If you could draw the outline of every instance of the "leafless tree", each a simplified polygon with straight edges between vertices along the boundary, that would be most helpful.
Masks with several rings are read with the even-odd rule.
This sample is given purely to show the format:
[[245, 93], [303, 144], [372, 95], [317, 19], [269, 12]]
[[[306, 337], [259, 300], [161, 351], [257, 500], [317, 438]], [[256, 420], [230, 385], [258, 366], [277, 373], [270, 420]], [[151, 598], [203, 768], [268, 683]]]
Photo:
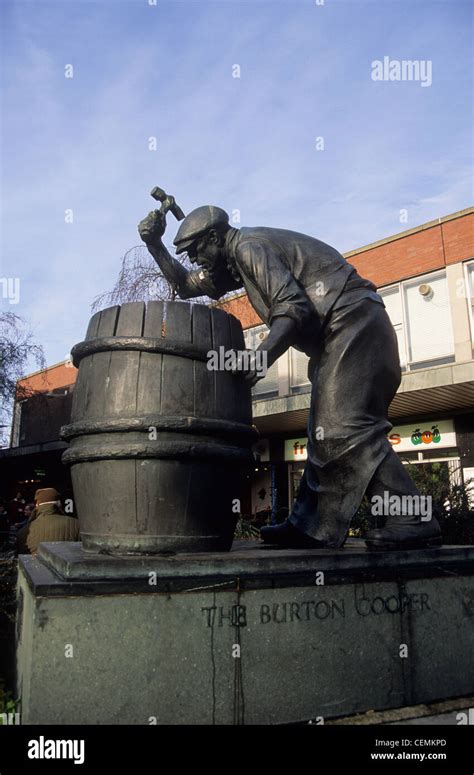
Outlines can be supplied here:
[[[99, 295], [93, 300], [92, 309], [93, 313], [106, 307], [127, 302], [156, 300], [171, 301], [175, 299], [176, 295], [171, 285], [159, 270], [155, 261], [144, 245], [138, 245], [129, 249], [123, 257], [120, 271], [116, 282], [112, 290]], [[189, 259], [180, 255], [174, 257], [187, 268], [191, 267]], [[209, 302], [208, 297], [199, 297], [189, 301], [204, 303]], [[173, 254], [175, 250], [168, 248], [169, 252]]]
[[34, 362], [39, 370], [47, 367], [42, 346], [33, 342], [33, 335], [22, 318], [11, 312], [1, 312], [0, 317], [0, 446], [6, 446], [8, 442], [8, 430], [11, 423], [14, 400], [24, 400], [33, 392], [26, 387], [17, 384], [24, 374], [29, 363]]

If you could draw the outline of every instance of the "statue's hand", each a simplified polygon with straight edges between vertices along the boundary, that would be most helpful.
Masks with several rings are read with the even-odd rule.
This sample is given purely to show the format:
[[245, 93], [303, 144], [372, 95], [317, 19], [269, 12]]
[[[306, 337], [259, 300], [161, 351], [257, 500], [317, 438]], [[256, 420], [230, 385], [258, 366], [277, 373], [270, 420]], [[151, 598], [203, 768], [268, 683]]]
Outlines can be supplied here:
[[246, 383], [252, 387], [261, 379], [266, 375], [266, 360], [263, 364], [258, 359], [261, 354], [257, 355], [258, 351], [250, 350], [243, 351], [237, 351], [238, 353], [237, 362], [232, 370], [236, 374], [242, 375]]
[[152, 245], [159, 243], [166, 229], [166, 215], [159, 210], [153, 210], [138, 224], [138, 229], [141, 239], [148, 245]]
[[250, 385], [251, 388], [255, 386], [256, 385], [258, 381], [262, 379], [264, 375], [258, 373], [254, 371], [253, 372], [249, 372], [244, 375], [244, 379], [246, 383]]

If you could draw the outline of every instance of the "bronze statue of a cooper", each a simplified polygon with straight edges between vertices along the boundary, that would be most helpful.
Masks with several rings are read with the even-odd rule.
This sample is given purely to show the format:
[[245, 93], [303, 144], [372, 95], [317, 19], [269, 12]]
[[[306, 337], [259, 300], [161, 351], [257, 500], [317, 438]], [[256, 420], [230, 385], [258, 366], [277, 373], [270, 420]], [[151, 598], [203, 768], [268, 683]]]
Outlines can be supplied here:
[[[400, 383], [401, 375], [396, 336], [382, 300], [371, 282], [361, 277], [336, 249], [312, 237], [288, 230], [260, 227], [232, 228], [225, 210], [209, 205], [197, 208], [183, 219], [174, 240], [177, 254], [184, 252], [200, 269], [188, 272], [166, 249], [161, 239], [166, 227], [165, 208], [151, 212], [138, 226], [140, 234], [161, 270], [183, 299], [204, 295], [217, 299], [231, 290], [244, 288], [254, 309], [271, 330], [259, 349], [267, 352], [268, 368], [292, 345], [310, 356], [308, 372], [312, 387], [308, 432], [308, 456], [296, 501], [286, 523], [261, 529], [264, 542], [288, 548], [340, 547], [345, 541], [351, 522], [364, 496], [389, 496], [390, 503], [401, 503], [399, 510], [391, 508], [383, 527], [366, 534], [367, 545], [373, 549], [398, 549], [434, 546], [441, 543], [439, 524], [434, 516], [420, 518], [420, 512], [405, 505], [422, 497], [385, 436], [392, 426], [387, 418], [388, 409]], [[253, 385], [262, 376], [252, 371], [247, 377]]]

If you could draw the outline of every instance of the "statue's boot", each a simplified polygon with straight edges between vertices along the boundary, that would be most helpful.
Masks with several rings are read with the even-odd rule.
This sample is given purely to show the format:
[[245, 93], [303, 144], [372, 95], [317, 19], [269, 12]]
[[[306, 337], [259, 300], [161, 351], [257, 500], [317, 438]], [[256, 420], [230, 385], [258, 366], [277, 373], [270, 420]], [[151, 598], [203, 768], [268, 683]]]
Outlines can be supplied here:
[[414, 518], [398, 515], [393, 517], [388, 517], [385, 527], [369, 531], [365, 536], [366, 545], [371, 550], [397, 550], [427, 548], [442, 545], [441, 533], [438, 521], [433, 517], [428, 521], [423, 521]]
[[320, 548], [323, 544], [315, 539], [302, 532], [293, 526], [287, 519], [285, 522], [274, 526], [264, 526], [260, 531], [262, 540], [265, 544], [269, 544], [283, 548], [304, 548], [308, 549], [313, 548]]

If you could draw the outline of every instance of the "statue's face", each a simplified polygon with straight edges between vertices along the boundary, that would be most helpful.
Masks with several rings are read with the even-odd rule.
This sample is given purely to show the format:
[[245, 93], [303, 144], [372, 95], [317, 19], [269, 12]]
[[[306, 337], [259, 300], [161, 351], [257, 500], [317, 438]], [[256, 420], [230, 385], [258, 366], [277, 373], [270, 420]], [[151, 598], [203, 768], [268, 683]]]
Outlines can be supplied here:
[[212, 229], [206, 234], [199, 238], [192, 248], [188, 250], [188, 256], [192, 264], [196, 263], [208, 272], [214, 281], [226, 268], [224, 241], [216, 231]]

